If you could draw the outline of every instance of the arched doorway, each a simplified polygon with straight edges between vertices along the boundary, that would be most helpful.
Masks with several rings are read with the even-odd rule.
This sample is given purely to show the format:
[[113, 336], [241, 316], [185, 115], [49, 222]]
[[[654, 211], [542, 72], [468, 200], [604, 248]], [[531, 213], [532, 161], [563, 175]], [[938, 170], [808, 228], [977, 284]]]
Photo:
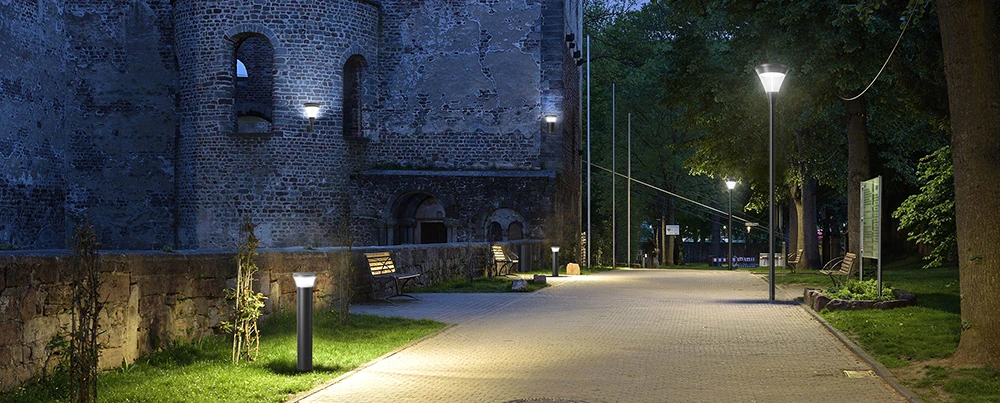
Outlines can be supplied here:
[[387, 244], [416, 244], [445, 243], [451, 241], [454, 237], [454, 227], [447, 224], [452, 221], [447, 219], [444, 206], [438, 198], [427, 192], [412, 192], [401, 195], [393, 204], [391, 211], [392, 218], [383, 229]]

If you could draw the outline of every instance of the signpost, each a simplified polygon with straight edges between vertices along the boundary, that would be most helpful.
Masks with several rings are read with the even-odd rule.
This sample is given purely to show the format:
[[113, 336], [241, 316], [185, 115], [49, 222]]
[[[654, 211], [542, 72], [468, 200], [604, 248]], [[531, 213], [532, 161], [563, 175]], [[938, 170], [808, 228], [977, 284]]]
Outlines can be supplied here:
[[881, 176], [861, 182], [861, 234], [861, 260], [859, 264], [859, 279], [863, 280], [863, 273], [864, 257], [878, 260], [877, 273], [877, 284], [879, 296], [881, 296], [882, 289], [881, 284], [881, 233], [880, 229], [881, 221], [882, 197]]
[[671, 236], [676, 236], [680, 235], [680, 225], [666, 225], [665, 228], [665, 235]]

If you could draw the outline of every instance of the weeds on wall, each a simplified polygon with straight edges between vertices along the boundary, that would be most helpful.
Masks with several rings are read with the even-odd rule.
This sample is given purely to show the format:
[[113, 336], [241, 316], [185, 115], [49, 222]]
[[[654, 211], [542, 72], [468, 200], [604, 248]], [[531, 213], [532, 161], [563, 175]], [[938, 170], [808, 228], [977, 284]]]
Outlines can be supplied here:
[[69, 358], [70, 402], [97, 402], [97, 387], [99, 347], [97, 340], [100, 330], [98, 319], [103, 303], [99, 301], [99, 257], [97, 250], [100, 244], [93, 227], [86, 221], [75, 228], [74, 250], [75, 254], [72, 287], [72, 299], [71, 330], [69, 344]]
[[233, 334], [232, 361], [235, 365], [242, 359], [253, 362], [258, 356], [260, 337], [258, 323], [266, 297], [261, 293], [254, 291], [252, 287], [253, 278], [258, 269], [255, 261], [256, 251], [259, 241], [254, 232], [255, 226], [249, 216], [246, 216], [241, 227], [241, 239], [236, 257], [237, 265], [237, 277], [235, 287], [226, 289], [227, 298], [234, 301], [234, 308], [232, 314], [232, 320], [219, 323], [222, 329]]

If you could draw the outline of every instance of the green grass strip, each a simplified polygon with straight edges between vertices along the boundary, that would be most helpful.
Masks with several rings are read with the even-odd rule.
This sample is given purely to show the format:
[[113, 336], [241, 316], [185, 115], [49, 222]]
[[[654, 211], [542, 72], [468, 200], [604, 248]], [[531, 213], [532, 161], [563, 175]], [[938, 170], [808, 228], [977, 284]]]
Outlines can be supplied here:
[[[296, 319], [293, 313], [273, 314], [262, 329], [260, 352], [257, 361], [231, 364], [231, 338], [223, 336], [208, 337], [188, 344], [174, 346], [141, 358], [135, 363], [100, 375], [98, 392], [100, 402], [283, 402], [293, 394], [306, 391], [404, 345], [443, 328], [444, 324], [429, 320], [414, 320], [353, 314], [351, 326], [341, 326], [332, 312], [316, 312], [314, 319], [313, 357], [314, 371], [302, 374], [296, 371], [297, 355]], [[66, 401], [65, 375], [53, 376], [46, 382], [33, 382], [17, 390], [0, 396], [0, 402], [15, 402]]]

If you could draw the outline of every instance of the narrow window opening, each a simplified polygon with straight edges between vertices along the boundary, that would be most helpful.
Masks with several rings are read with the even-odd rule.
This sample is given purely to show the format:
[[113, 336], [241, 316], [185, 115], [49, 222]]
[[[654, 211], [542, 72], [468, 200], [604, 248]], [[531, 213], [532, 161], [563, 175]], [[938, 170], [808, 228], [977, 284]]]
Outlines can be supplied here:
[[360, 55], [352, 55], [347, 61], [344, 66], [343, 75], [343, 135], [346, 137], [363, 137], [363, 130], [362, 107], [361, 96], [362, 98], [363, 73], [366, 63], [364, 57]]

